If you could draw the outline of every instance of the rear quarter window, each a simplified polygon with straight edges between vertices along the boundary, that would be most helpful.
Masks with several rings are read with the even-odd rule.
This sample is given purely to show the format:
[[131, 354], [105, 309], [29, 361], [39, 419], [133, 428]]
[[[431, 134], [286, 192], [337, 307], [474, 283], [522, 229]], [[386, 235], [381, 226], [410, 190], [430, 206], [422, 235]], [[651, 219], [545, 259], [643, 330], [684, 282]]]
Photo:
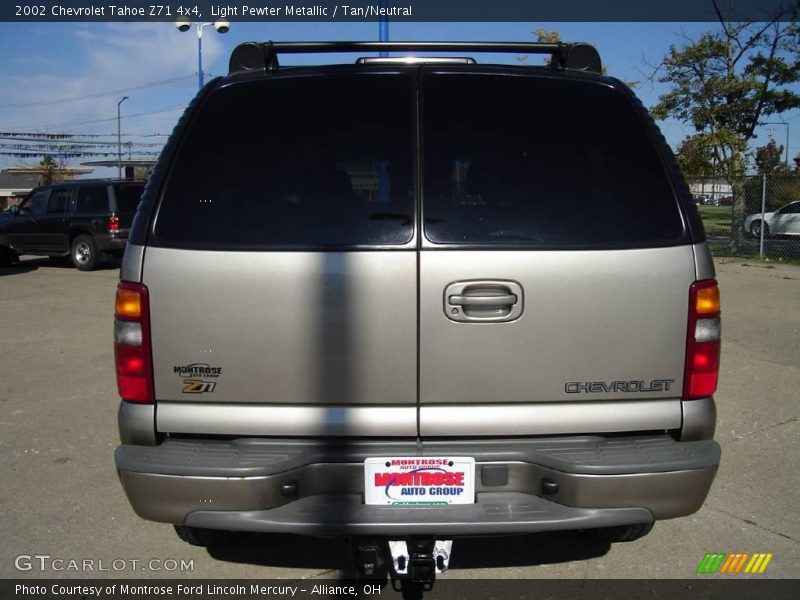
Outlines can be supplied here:
[[430, 241], [441, 244], [570, 246], [593, 248], [666, 245], [684, 240], [685, 232], [679, 206], [654, 144], [634, 103], [622, 92], [600, 82], [554, 78], [480, 74], [428, 74], [423, 83], [425, 152], [424, 171], [424, 231]]
[[121, 213], [135, 213], [143, 190], [143, 185], [115, 185], [114, 188], [117, 211]]
[[79, 188], [75, 204], [75, 214], [88, 214], [109, 212], [108, 195], [106, 186], [92, 186], [90, 187], [83, 187]]

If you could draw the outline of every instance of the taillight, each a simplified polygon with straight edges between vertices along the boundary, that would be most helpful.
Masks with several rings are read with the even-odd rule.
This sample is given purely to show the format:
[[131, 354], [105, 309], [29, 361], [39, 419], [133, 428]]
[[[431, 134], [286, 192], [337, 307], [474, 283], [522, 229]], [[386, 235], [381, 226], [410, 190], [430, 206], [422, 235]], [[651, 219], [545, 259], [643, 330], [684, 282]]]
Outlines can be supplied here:
[[115, 357], [118, 391], [123, 400], [139, 403], [154, 403], [154, 392], [150, 341], [149, 334], [149, 300], [147, 287], [142, 284], [122, 282], [118, 284], [115, 305], [115, 321], [114, 325]]
[[119, 232], [120, 228], [119, 216], [111, 216], [108, 220], [108, 229], [110, 233], [115, 233]]
[[717, 280], [703, 280], [695, 282], [690, 286], [685, 375], [683, 390], [683, 399], [687, 400], [708, 397], [716, 391], [720, 361], [721, 332], [720, 309], [720, 298]]

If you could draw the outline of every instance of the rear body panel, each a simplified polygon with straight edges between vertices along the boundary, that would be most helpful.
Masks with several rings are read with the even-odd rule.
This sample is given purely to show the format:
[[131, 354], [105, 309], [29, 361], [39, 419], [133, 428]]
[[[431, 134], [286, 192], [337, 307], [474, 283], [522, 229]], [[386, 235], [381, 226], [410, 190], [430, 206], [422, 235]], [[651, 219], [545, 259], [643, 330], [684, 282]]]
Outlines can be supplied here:
[[[524, 403], [593, 400], [675, 399], [680, 397], [684, 363], [687, 288], [694, 279], [693, 255], [690, 247], [656, 249], [605, 251], [538, 252], [422, 251], [421, 264], [420, 324], [420, 404]], [[459, 323], [447, 317], [442, 292], [453, 281], [488, 278], [518, 281], [524, 292], [524, 307], [518, 319], [507, 323]], [[596, 381], [606, 385], [585, 385]]]
[[[414, 406], [416, 402], [416, 255], [415, 251], [306, 253], [206, 252], [152, 248], [147, 250], [143, 281], [150, 290], [156, 394], [159, 400], [272, 405], [379, 405]], [[186, 392], [186, 382], [194, 378], [215, 383], [213, 392]], [[180, 371], [180, 367], [206, 364], [220, 372]]]

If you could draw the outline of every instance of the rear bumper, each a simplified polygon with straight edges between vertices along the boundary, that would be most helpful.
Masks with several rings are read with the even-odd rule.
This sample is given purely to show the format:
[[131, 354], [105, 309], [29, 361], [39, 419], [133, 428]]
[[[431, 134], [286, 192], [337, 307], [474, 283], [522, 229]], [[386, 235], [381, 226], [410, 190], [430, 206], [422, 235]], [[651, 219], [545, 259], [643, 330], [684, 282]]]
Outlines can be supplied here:
[[[715, 441], [678, 442], [667, 436], [635, 436], [615, 438], [586, 436], [561, 438], [473, 440], [467, 442], [429, 441], [419, 446], [413, 441], [330, 441], [245, 439], [231, 441], [170, 439], [157, 446], [121, 445], [114, 454], [121, 482], [136, 513], [146, 519], [216, 529], [325, 535], [434, 533], [444, 535], [499, 534], [601, 527], [639, 523], [691, 514], [700, 508], [708, 492], [719, 464], [720, 450]], [[379, 507], [363, 505], [363, 459], [372, 456], [410, 456], [467, 455], [476, 459], [476, 504], [446, 507]], [[543, 480], [556, 483], [557, 489], [544, 489]]]
[[408, 506], [400, 508], [371, 506], [364, 505], [360, 495], [352, 494], [311, 496], [270, 510], [224, 512], [204, 511], [192, 513], [186, 520], [186, 526], [239, 531], [279, 532], [306, 535], [378, 535], [395, 536], [418, 535], [453, 536], [514, 534], [520, 533], [606, 527], [652, 522], [652, 517], [647, 510], [639, 508], [605, 509], [583, 509], [564, 506], [532, 495], [513, 492], [490, 492], [478, 494], [476, 504], [434, 508]]
[[94, 237], [97, 248], [103, 252], [107, 252], [124, 251], [128, 237], [128, 231], [115, 233], [97, 233]]

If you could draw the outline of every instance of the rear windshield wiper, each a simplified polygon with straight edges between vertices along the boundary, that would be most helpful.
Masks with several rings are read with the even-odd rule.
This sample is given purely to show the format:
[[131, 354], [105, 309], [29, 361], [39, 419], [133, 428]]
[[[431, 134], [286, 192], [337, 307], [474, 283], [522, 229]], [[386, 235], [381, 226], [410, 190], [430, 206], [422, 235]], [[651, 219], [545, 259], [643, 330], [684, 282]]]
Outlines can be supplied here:
[[398, 213], [380, 212], [370, 213], [369, 220], [397, 220], [402, 221], [401, 225], [406, 226], [413, 224], [413, 220], [411, 216], [407, 214]]

